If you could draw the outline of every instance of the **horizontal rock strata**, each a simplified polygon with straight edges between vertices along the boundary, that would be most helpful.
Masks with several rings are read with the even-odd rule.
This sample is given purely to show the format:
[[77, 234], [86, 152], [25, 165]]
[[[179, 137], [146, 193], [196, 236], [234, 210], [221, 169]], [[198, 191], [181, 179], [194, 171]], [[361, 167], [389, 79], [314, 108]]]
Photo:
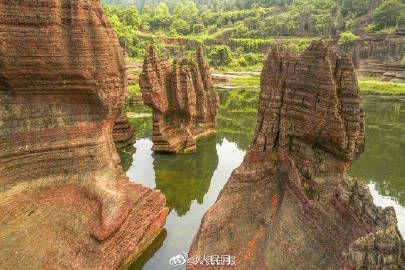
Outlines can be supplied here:
[[203, 48], [198, 49], [193, 59], [175, 59], [172, 66], [164, 59], [159, 58], [154, 47], [150, 46], [147, 50], [144, 62], [143, 70], [140, 76], [140, 85], [145, 105], [150, 106], [153, 110], [153, 135], [152, 139], [154, 143], [152, 150], [163, 152], [178, 152], [182, 151], [186, 152], [195, 151], [197, 138], [214, 132], [219, 102], [219, 98], [217, 93], [213, 86], [212, 78], [208, 64], [204, 61]]
[[116, 35], [109, 23], [98, 0], [57, 0], [19, 1], [0, 1], [0, 214], [0, 269], [116, 269], [138, 255], [159, 232], [166, 219], [165, 197], [159, 192], [130, 182], [120, 166], [112, 136], [113, 123], [121, 113], [127, 84], [123, 58]]
[[128, 118], [125, 113], [123, 113], [117, 118], [116, 119], [114, 123], [112, 134], [115, 145], [118, 148], [123, 148], [133, 143], [136, 139], [135, 129], [131, 124], [128, 119]]
[[405, 38], [405, 28], [398, 28], [395, 33], [387, 34], [370, 34], [363, 37], [357, 42], [353, 50], [353, 58], [358, 75], [362, 77], [376, 77], [381, 78], [385, 81], [398, 82], [405, 82], [405, 64], [403, 60], [405, 56], [403, 49], [402, 49], [405, 44], [404, 38]]
[[[235, 255], [236, 267], [221, 266], [214, 269], [298, 269], [305, 270], [346, 269], [403, 269], [404, 243], [396, 225], [397, 221], [394, 210], [390, 207], [383, 209], [374, 205], [369, 189], [363, 181], [349, 177], [346, 172], [348, 168], [364, 149], [364, 115], [355, 72], [350, 58], [345, 55], [338, 55], [321, 41], [315, 41], [301, 56], [288, 53], [281, 55], [276, 49], [271, 53], [265, 63], [261, 76], [261, 89], [257, 125], [254, 137], [241, 166], [235, 169], [216, 202], [204, 216], [199, 230], [191, 246], [189, 257], [220, 254]], [[189, 264], [186, 269], [213, 269], [204, 262], [196, 265]]]

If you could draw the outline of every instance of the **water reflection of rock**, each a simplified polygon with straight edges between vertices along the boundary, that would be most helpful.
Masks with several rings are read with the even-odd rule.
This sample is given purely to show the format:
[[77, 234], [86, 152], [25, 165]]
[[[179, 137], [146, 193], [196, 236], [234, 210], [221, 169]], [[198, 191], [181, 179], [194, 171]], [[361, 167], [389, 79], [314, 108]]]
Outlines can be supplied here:
[[366, 147], [364, 152], [360, 157], [353, 165], [350, 170], [350, 175], [362, 178], [370, 182], [375, 183], [375, 187], [381, 195], [389, 196], [396, 200], [400, 205], [405, 206], [405, 114], [405, 103], [391, 100], [385, 101], [380, 98], [366, 98], [364, 101], [364, 106], [366, 113]]
[[160, 189], [166, 197], [167, 205], [174, 208], [179, 216], [186, 214], [190, 208], [192, 200], [197, 200], [198, 204], [202, 204], [204, 195], [208, 192], [212, 176], [218, 165], [218, 157], [216, 147], [215, 136], [211, 136], [197, 141], [197, 149], [196, 153], [184, 155], [172, 155], [153, 153], [154, 162], [156, 189]]
[[216, 132], [217, 130], [217, 141], [221, 143], [224, 137], [229, 141], [236, 143], [239, 149], [246, 150], [251, 141], [255, 129], [257, 117], [257, 110], [259, 94], [258, 90], [246, 88], [248, 89], [226, 90], [217, 91], [220, 97], [220, 106], [217, 121]]
[[130, 167], [132, 166], [133, 160], [133, 155], [135, 154], [136, 150], [136, 148], [132, 145], [129, 146], [121, 149], [117, 149], [117, 152], [120, 158], [121, 159], [120, 164], [125, 172], [127, 172]]

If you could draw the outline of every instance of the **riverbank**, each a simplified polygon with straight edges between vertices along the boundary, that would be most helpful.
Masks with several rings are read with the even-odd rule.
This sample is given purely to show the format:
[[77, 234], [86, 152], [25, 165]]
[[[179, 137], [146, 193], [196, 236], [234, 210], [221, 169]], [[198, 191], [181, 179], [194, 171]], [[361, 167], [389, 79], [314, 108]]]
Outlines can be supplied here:
[[[359, 86], [363, 94], [372, 95], [398, 95], [405, 96], [405, 83], [401, 83], [385, 82], [379, 79], [375, 78], [366, 78], [359, 81]], [[249, 87], [260, 87], [260, 76], [253, 75], [253, 76], [241, 73], [235, 77], [231, 79], [227, 85], [222, 84], [220, 87], [225, 89], [226, 88]], [[220, 80], [221, 74], [217, 74], [216, 78]], [[224, 74], [224, 76], [229, 77], [228, 74]]]

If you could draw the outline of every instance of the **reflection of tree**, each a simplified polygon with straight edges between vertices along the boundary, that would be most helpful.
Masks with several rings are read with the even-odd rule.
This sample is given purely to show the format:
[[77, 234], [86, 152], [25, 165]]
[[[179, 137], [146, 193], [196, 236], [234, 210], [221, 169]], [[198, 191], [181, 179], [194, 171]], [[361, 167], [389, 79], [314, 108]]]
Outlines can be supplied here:
[[127, 270], [138, 270], [142, 269], [146, 262], [147, 262], [152, 258], [156, 251], [160, 249], [163, 245], [163, 243], [167, 236], [167, 232], [164, 228], [160, 233], [154, 240], [147, 248], [145, 251], [143, 251], [139, 258], [138, 258], [128, 266]]
[[240, 150], [246, 150], [253, 137], [257, 119], [257, 111], [259, 92], [258, 90], [245, 89], [247, 90], [238, 89], [236, 90], [220, 90], [218, 91], [220, 98], [220, 106], [218, 115], [216, 128], [218, 141], [220, 141], [224, 138], [231, 142], [235, 142]]
[[202, 204], [204, 195], [208, 192], [213, 174], [218, 164], [218, 158], [216, 150], [215, 136], [209, 136], [208, 138], [204, 138], [197, 141], [197, 148], [196, 153], [171, 155], [156, 153], [152, 154], [154, 162], [156, 189], [160, 189], [166, 197], [168, 206], [174, 208], [179, 216], [185, 215], [190, 208], [192, 200], [196, 199], [199, 204]]
[[132, 145], [122, 149], [117, 149], [117, 152], [120, 158], [121, 159], [120, 164], [125, 172], [130, 168], [133, 162], [133, 155], [136, 151], [136, 148]]
[[382, 195], [390, 196], [397, 201], [400, 205], [405, 206], [405, 110], [405, 103], [390, 101], [375, 100], [365, 99], [364, 105], [366, 114], [366, 148], [364, 152], [351, 168], [349, 173], [353, 176], [359, 177], [374, 183], [378, 192]]
[[152, 118], [150, 115], [149, 117], [131, 118], [129, 118], [129, 120], [134, 127], [135, 127], [136, 133], [137, 138], [150, 138], [152, 135]]

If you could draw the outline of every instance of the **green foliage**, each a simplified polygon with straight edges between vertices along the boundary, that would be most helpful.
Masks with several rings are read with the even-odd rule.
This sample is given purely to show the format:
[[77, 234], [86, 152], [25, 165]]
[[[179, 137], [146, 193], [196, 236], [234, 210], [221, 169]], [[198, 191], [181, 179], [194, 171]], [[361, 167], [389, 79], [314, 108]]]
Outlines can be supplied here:
[[138, 13], [138, 11], [136, 7], [129, 7], [129, 8], [123, 11], [123, 19], [125, 23], [127, 26], [131, 26], [135, 29], [138, 29], [141, 24], [141, 19]]
[[246, 54], [244, 58], [249, 66], [255, 65], [259, 63], [260, 61], [260, 60], [257, 54], [251, 53], [247, 53], [249, 54]]
[[238, 60], [238, 64], [243, 67], [249, 66], [248, 65], [248, 64], [244, 57], [240, 57]]
[[249, 31], [249, 29], [242, 23], [236, 26], [232, 34], [232, 37], [237, 38], [242, 38], [246, 37]]
[[231, 49], [227, 46], [223, 46], [225, 45], [221, 46], [218, 46], [210, 52], [209, 57], [210, 61], [211, 59], [211, 64], [215, 66], [224, 66], [229, 65], [232, 61], [233, 57]]
[[353, 14], [355, 16], [362, 15], [366, 13], [370, 8], [371, 4], [371, 0], [342, 0], [341, 3], [341, 10], [342, 14], [346, 17]]
[[151, 17], [153, 13], [152, 9], [147, 5], [144, 5], [142, 11], [142, 16], [147, 16]]
[[170, 30], [174, 30], [174, 33], [178, 33], [184, 35], [186, 35], [190, 33], [190, 28], [187, 22], [181, 19], [175, 19], [170, 27]]
[[193, 25], [193, 32], [194, 34], [198, 34], [205, 30], [205, 28], [204, 24], [197, 24]]
[[161, 2], [155, 9], [154, 11], [154, 15], [151, 21], [151, 23], [155, 29], [166, 29], [171, 25], [172, 21], [172, 17], [170, 13], [169, 12], [167, 5], [163, 2]]
[[338, 44], [343, 46], [344, 47], [346, 52], [348, 52], [359, 38], [359, 37], [353, 34], [352, 32], [348, 31], [340, 34], [340, 38], [339, 39]]
[[373, 92], [382, 93], [397, 94], [401, 94], [405, 93], [405, 84], [401, 83], [380, 82], [378, 81], [372, 80], [366, 79], [368, 80], [359, 81], [359, 86], [361, 90], [369, 91]]
[[265, 40], [261, 39], [242, 39], [230, 38], [228, 42], [228, 45], [233, 48], [242, 47], [243, 47], [244, 51], [247, 52], [254, 52], [261, 51], [264, 49], [268, 48], [276, 43], [274, 39]]
[[185, 19], [186, 21], [190, 22], [196, 18], [198, 14], [198, 9], [197, 9], [195, 4], [194, 1], [192, 1], [188, 0], [184, 2], [184, 9], [183, 14], [181, 14]]
[[404, 12], [404, 6], [400, 1], [396, 0], [390, 0], [385, 2], [384, 2], [381, 6], [376, 9], [373, 14], [373, 18], [376, 28], [376, 30], [378, 30], [391, 27], [396, 26], [401, 16], [401, 13]]
[[232, 82], [232, 83], [243, 86], [260, 86], [260, 77], [258, 76], [251, 76], [249, 77], [238, 77], [233, 79]]
[[[118, 36], [120, 44], [126, 53], [132, 57], [140, 57], [145, 51], [146, 45], [155, 44], [163, 55], [171, 57], [184, 56], [189, 51], [194, 51], [199, 45], [206, 45], [211, 64], [222, 70], [234, 68], [235, 70], [246, 69], [253, 70], [260, 69], [261, 59], [258, 54], [265, 54], [276, 45], [288, 50], [302, 52], [315, 39], [324, 38], [339, 39], [339, 43], [348, 52], [357, 38], [351, 31], [359, 32], [359, 25], [363, 26], [365, 32], [380, 33], [390, 33], [396, 30], [397, 25], [405, 24], [405, 10], [399, 0], [386, 0], [380, 5], [374, 0], [261, 0], [257, 1], [249, 0], [224, 0], [188, 1], [170, 0], [156, 1], [118, 0], [101, 0], [119, 6], [104, 5], [105, 11]], [[378, 7], [372, 17], [374, 24], [364, 26], [365, 17], [371, 14], [372, 9]], [[138, 10], [142, 12], [140, 16]]]

